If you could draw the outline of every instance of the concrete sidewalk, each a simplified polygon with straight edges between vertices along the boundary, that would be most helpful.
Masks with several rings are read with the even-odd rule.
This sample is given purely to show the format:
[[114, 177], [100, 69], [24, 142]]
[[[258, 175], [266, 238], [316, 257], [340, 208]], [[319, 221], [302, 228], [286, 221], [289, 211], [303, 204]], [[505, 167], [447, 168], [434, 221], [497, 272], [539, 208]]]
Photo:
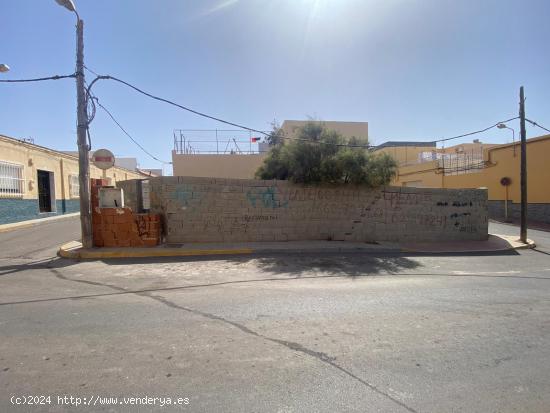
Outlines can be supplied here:
[[96, 248], [84, 249], [80, 242], [74, 241], [61, 246], [58, 252], [59, 256], [71, 259], [109, 259], [118, 258], [175, 257], [225, 255], [264, 254], [297, 253], [330, 253], [363, 252], [368, 254], [409, 252], [418, 253], [465, 253], [494, 252], [535, 247], [535, 243], [530, 240], [528, 244], [520, 243], [516, 237], [492, 234], [487, 241], [479, 241], [401, 244], [387, 243], [381, 243], [375, 244], [339, 241], [308, 241], [235, 243], [228, 244], [218, 243], [203, 243], [175, 245], [164, 245], [148, 248]]
[[22, 221], [14, 223], [4, 224], [0, 225], [0, 233], [5, 232], [16, 230], [46, 223], [79, 216], [81, 212], [76, 212], [78, 213], [73, 213], [56, 215], [49, 217]]

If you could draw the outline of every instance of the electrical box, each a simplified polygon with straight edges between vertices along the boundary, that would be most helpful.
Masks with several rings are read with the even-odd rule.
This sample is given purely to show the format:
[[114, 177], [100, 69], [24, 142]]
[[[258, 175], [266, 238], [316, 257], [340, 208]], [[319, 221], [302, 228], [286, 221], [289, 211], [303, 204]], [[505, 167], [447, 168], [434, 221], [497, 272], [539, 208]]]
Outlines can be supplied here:
[[146, 211], [150, 210], [150, 191], [149, 180], [142, 180], [141, 183], [142, 204], [142, 209]]
[[122, 188], [109, 188], [103, 187], [99, 189], [99, 208], [120, 208], [124, 207], [124, 194]]

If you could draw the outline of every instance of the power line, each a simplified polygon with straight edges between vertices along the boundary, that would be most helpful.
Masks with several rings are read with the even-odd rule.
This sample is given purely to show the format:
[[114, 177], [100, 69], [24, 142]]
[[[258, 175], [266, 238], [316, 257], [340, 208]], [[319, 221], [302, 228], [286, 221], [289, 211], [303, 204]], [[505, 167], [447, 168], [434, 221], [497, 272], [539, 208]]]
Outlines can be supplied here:
[[[88, 97], [91, 97], [92, 105], [94, 100], [108, 113], [109, 113], [104, 107], [100, 105], [96, 98], [91, 94], [90, 89], [97, 80], [113, 80], [122, 84], [152, 99], [166, 103], [205, 118], [253, 132], [261, 134], [267, 137], [271, 136], [271, 133], [263, 131], [216, 117], [193, 109], [179, 104], [170, 100], [154, 95], [143, 90], [130, 83], [115, 77], [107, 75], [103, 76], [98, 74], [86, 66], [85, 69], [97, 76], [87, 88]], [[314, 141], [309, 139], [281, 136], [277, 136], [278, 139], [300, 141], [310, 143], [315, 143], [340, 147], [361, 148], [366, 149], [376, 147], [372, 145], [349, 144]], [[76, 73], [69, 75], [57, 75], [49, 77], [26, 79], [16, 79], [0, 80], [0, 82], [7, 83], [36, 82], [36, 81], [57, 80], [67, 78], [76, 78], [77, 74]], [[435, 143], [457, 139], [485, 132], [495, 127], [499, 124], [518, 119], [520, 117], [514, 117], [509, 119], [498, 122], [486, 128], [479, 130], [447, 138], [431, 141]], [[550, 130], [533, 121], [526, 119], [530, 123], [546, 131], [550, 132]], [[135, 143], [143, 150], [152, 157], [160, 162], [162, 162], [150, 154], [136, 142]], [[117, 122], [118, 126], [131, 138], [130, 136]], [[95, 115], [95, 107], [92, 107], [93, 113]]]
[[[261, 134], [267, 137], [271, 136], [271, 133], [270, 133], [246, 126], [229, 121], [195, 110], [172, 101], [149, 93], [125, 81], [112, 76], [105, 75], [107, 76], [98, 76], [91, 82], [88, 92], [97, 80], [113, 80], [125, 85], [142, 94], [155, 100], [163, 102], [200, 116], [249, 131]], [[372, 147], [372, 145], [344, 144], [318, 141], [314, 141], [309, 139], [296, 138], [283, 136], [278, 136], [278, 138], [286, 140], [293, 140], [319, 144], [343, 147], [350, 147], [367, 149]]]
[[163, 161], [159, 159], [146, 150], [143, 146], [132, 137], [116, 119], [109, 110], [102, 105], [96, 97], [91, 98], [96, 101], [94, 102], [104, 111], [129, 139], [141, 149], [145, 153], [153, 159], [161, 163], [170, 164], [170, 162]]
[[84, 64], [84, 68], [94, 75], [99, 77], [100, 75], [93, 70], [88, 67], [85, 65]]
[[[272, 134], [252, 128], [215, 117], [195, 110], [184, 106], [164, 98], [159, 97], [146, 92], [127, 82], [112, 76], [99, 76], [99, 78], [113, 80], [127, 86], [144, 95], [156, 100], [164, 102], [190, 112], [210, 119], [246, 130], [259, 133], [265, 136], [270, 136]], [[483, 129], [447, 138], [436, 140], [431, 142], [442, 142], [457, 139], [482, 133], [494, 128], [499, 124], [508, 122], [520, 118], [517, 116], [496, 123]], [[344, 144], [326, 142], [314, 141], [308, 139], [294, 138], [292, 137], [278, 136], [279, 139], [302, 141], [310, 143], [316, 143], [342, 147], [363, 148], [365, 149], [374, 147], [372, 145]]]
[[530, 120], [526, 118], [525, 120], [530, 123], [534, 126], [538, 127], [548, 132], [550, 132], [550, 129], [547, 128], [541, 125], [534, 121]]
[[159, 101], [166, 103], [197, 115], [217, 121], [226, 124], [250, 131], [262, 134], [266, 136], [270, 136], [266, 132], [228, 121], [209, 115], [187, 107], [179, 104], [170, 100], [148, 93], [137, 87], [125, 81], [112, 76], [99, 76], [91, 83], [90, 88], [96, 80], [104, 79], [105, 80], [113, 80], [129, 87], [140, 93], [153, 99]]
[[0, 80], [0, 82], [5, 83], [17, 83], [30, 82], [34, 82], [52, 80], [57, 80], [67, 78], [76, 78], [77, 74], [75, 72], [74, 74], [68, 75], [58, 75], [47, 77], [40, 78], [24, 79], [14, 79]]
[[493, 128], [502, 123], [505, 123], [514, 120], [519, 119], [519, 116], [498, 122], [493, 125], [483, 129], [477, 131], [471, 132], [456, 136], [433, 141], [434, 142], [442, 142], [446, 141], [460, 138], [477, 134], [485, 132]]

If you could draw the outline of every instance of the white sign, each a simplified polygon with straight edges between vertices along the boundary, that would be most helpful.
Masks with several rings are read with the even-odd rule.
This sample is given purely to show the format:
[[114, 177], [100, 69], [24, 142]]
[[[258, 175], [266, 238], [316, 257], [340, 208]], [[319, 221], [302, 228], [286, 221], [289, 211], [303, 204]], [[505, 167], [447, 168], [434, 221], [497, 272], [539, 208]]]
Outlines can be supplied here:
[[113, 153], [106, 149], [100, 149], [95, 151], [92, 157], [92, 161], [95, 166], [102, 170], [106, 170], [114, 166], [115, 158]]

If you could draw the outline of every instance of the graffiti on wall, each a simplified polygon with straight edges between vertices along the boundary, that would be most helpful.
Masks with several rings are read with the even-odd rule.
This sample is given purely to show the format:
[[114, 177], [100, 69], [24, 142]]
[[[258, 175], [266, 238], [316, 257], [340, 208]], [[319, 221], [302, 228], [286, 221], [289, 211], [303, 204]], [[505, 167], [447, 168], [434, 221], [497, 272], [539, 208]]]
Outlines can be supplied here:
[[169, 198], [177, 202], [181, 205], [187, 207], [190, 203], [192, 199], [199, 199], [200, 193], [193, 191], [192, 185], [184, 184], [180, 184], [175, 187], [174, 191], [169, 193]]
[[281, 199], [281, 195], [279, 194], [276, 186], [269, 186], [271, 187], [266, 187], [259, 190], [250, 190], [246, 192], [246, 197], [251, 206], [255, 207], [274, 208], [272, 209], [283, 208], [287, 208], [289, 203], [288, 197], [284, 197], [287, 199]]
[[422, 204], [426, 202], [430, 202], [432, 198], [432, 194], [427, 192], [415, 193], [411, 193], [394, 191], [390, 191], [384, 190], [382, 192], [386, 207], [393, 208], [400, 208], [401, 206], [405, 206], [417, 205]]

